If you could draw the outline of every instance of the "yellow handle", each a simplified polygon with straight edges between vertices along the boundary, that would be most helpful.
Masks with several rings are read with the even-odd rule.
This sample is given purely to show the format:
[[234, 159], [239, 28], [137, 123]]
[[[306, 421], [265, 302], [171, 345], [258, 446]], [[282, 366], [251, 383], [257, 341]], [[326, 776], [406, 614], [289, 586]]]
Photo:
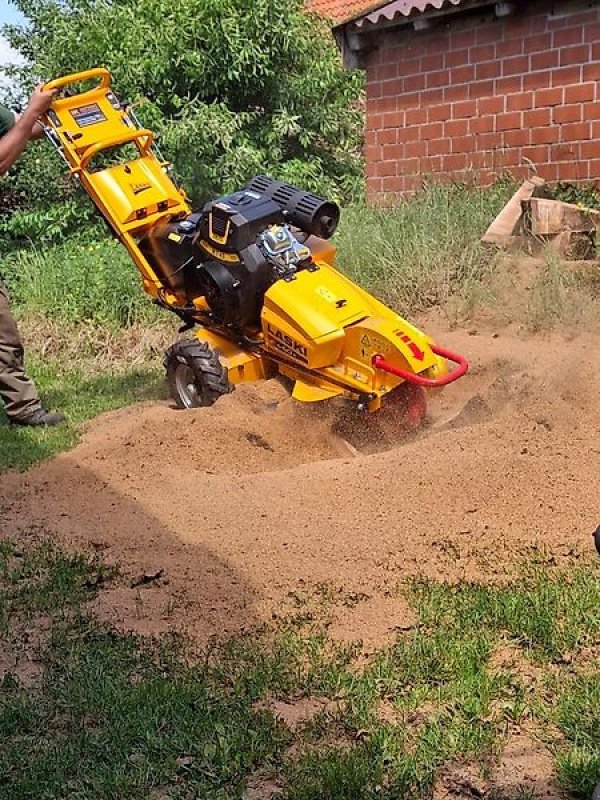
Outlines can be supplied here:
[[69, 85], [79, 83], [83, 81], [95, 78], [101, 78], [98, 88], [106, 89], [110, 88], [111, 78], [109, 71], [104, 68], [96, 68], [72, 74], [51, 81], [44, 85], [43, 89], [46, 91], [56, 91]]
[[[152, 145], [154, 140], [154, 135], [150, 130], [144, 129], [137, 129], [112, 138], [94, 144], [84, 151], [80, 163], [80, 169], [86, 169], [89, 162], [93, 157], [102, 151], [136, 141], [140, 146], [141, 154], [146, 156]], [[145, 141], [140, 140], [145, 139]]]

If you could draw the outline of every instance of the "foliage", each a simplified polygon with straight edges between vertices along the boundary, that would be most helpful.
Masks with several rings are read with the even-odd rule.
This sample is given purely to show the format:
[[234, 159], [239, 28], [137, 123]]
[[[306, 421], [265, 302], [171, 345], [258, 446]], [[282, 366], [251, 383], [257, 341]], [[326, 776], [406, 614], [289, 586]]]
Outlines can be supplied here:
[[[34, 82], [101, 65], [111, 69], [117, 94], [135, 107], [143, 123], [158, 132], [160, 143], [195, 202], [237, 188], [256, 173], [266, 172], [338, 198], [359, 193], [361, 184], [361, 75], [344, 70], [326, 22], [304, 11], [301, 0], [182, 0], [176, 3], [154, 0], [14, 0], [29, 21], [26, 27], [7, 26], [4, 31], [12, 46], [26, 59], [26, 65], [6, 68], [18, 85], [18, 94], [30, 90]], [[18, 200], [24, 192], [39, 209], [72, 195], [59, 178], [63, 166], [49, 149], [36, 145], [15, 171], [6, 189]]]

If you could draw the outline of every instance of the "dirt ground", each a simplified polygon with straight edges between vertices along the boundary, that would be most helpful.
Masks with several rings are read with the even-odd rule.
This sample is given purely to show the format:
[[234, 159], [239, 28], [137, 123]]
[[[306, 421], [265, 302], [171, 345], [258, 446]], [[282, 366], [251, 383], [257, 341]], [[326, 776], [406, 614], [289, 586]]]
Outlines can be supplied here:
[[449, 332], [431, 331], [446, 345], [468, 355], [473, 365], [469, 375], [430, 400], [429, 426], [416, 437], [366, 435], [360, 418], [346, 416], [345, 406], [335, 403], [303, 406], [292, 401], [278, 382], [241, 388], [209, 409], [180, 413], [166, 404], [137, 406], [103, 416], [89, 426], [79, 447], [24, 474], [0, 475], [0, 535], [21, 538], [47, 532], [62, 545], [102, 553], [105, 560], [119, 564], [123, 576], [108, 584], [97, 601], [97, 613], [118, 626], [152, 634], [177, 627], [201, 639], [231, 634], [296, 608], [326, 607], [332, 635], [341, 639], [363, 639], [366, 651], [379, 646], [414, 619], [396, 589], [406, 575], [423, 574], [440, 579], [477, 578], [501, 580], [517, 561], [539, 547], [554, 559], [570, 558], [591, 551], [591, 533], [599, 523], [596, 499], [600, 493], [599, 388], [600, 337], [528, 336], [514, 329]]

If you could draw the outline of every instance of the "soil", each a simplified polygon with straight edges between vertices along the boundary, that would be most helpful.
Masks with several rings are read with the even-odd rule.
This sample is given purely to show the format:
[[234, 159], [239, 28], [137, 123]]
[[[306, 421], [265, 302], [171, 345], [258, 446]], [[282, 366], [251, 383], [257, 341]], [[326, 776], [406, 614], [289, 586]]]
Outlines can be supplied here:
[[[370, 425], [340, 402], [300, 406], [278, 382], [242, 387], [212, 408], [181, 413], [167, 403], [137, 406], [106, 415], [89, 425], [78, 447], [25, 473], [0, 475], [0, 536], [21, 542], [49, 536], [62, 546], [97, 554], [120, 567], [120, 576], [107, 584], [94, 603], [98, 616], [121, 628], [151, 635], [179, 629], [203, 641], [228, 636], [298, 609], [322, 615], [334, 639], [363, 641], [365, 655], [416, 623], [398, 588], [408, 576], [423, 575], [442, 580], [506, 581], [517, 562], [537, 551], [558, 563], [592, 553], [592, 533], [599, 523], [596, 501], [600, 493], [599, 335], [528, 335], [514, 327], [453, 332], [428, 329], [443, 344], [468, 356], [473, 366], [469, 375], [430, 399], [428, 425], [416, 435]], [[524, 736], [509, 743], [492, 782], [509, 796], [509, 782], [542, 786], [544, 796], [557, 796], [546, 752]], [[491, 790], [474, 779], [463, 786], [456, 776], [442, 777], [435, 795], [482, 796]], [[272, 796], [279, 787], [257, 779], [253, 797]]]
[[538, 548], [559, 561], [591, 551], [591, 534], [599, 523], [595, 502], [600, 489], [599, 387], [600, 338], [587, 334], [570, 339], [560, 335], [531, 337], [509, 328], [498, 332], [436, 332], [439, 341], [471, 358], [471, 373], [430, 400], [429, 425], [415, 437], [367, 426], [357, 412], [349, 416], [345, 403], [297, 405], [277, 381], [241, 388], [211, 408], [182, 413], [165, 404], [137, 406], [105, 415], [89, 426], [78, 448], [22, 474], [0, 475], [0, 536], [21, 539], [48, 533], [64, 546], [102, 552], [105, 560], [119, 565], [124, 576], [99, 594], [96, 612], [123, 628], [154, 634], [176, 627], [204, 640], [249, 628], [296, 604], [309, 604], [324, 586], [332, 587], [333, 601], [329, 630], [341, 639], [364, 638], [369, 650], [382, 644], [413, 619], [397, 589], [406, 576], [420, 574], [447, 580], [503, 580], [516, 562]]

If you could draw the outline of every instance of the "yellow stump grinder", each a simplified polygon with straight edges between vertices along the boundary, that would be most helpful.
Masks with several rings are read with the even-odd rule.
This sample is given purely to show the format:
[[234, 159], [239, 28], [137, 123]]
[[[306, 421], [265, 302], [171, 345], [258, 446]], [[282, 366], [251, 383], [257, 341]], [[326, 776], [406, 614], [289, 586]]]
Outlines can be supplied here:
[[[239, 384], [283, 375], [293, 382], [293, 398], [310, 403], [341, 395], [355, 401], [361, 410], [372, 412], [391, 401], [405, 409], [409, 423], [417, 427], [426, 411], [423, 388], [436, 389], [466, 374], [468, 361], [444, 349], [334, 268], [335, 248], [328, 243], [337, 228], [340, 212], [337, 204], [264, 176], [255, 177], [240, 191], [207, 203], [201, 211], [193, 212], [186, 195], [170, 177], [170, 167], [155, 147], [153, 132], [141, 126], [132, 109], [121, 104], [112, 91], [109, 71], [99, 68], [53, 80], [45, 88], [57, 90], [57, 96], [44, 120], [46, 134], [142, 273], [144, 290], [161, 306], [175, 313], [184, 324], [181, 332], [194, 329], [195, 338], [178, 340], [167, 352], [165, 360], [168, 384], [176, 404], [184, 408], [208, 406]], [[133, 158], [105, 161], [107, 151], [119, 154], [127, 144], [137, 148]], [[458, 365], [451, 373], [447, 361]]]

